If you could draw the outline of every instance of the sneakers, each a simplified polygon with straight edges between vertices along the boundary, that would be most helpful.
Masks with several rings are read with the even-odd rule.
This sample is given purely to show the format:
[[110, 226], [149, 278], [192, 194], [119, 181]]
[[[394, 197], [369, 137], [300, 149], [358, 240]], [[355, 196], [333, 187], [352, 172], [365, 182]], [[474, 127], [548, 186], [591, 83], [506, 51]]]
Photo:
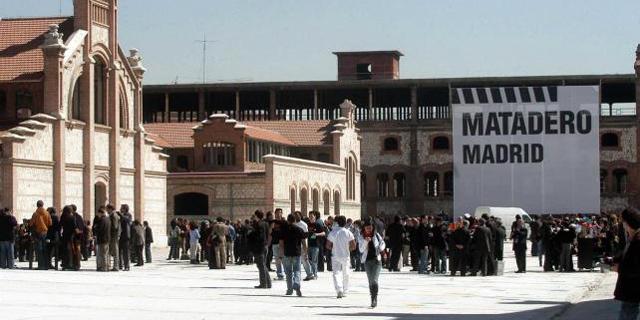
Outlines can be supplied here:
[[302, 297], [302, 294], [300, 289], [296, 289], [295, 292], [296, 290], [296, 294], [298, 297]]
[[304, 278], [303, 281], [306, 281], [313, 280], [316, 278], [313, 276], [308, 276]]
[[290, 289], [286, 291], [285, 295], [287, 296], [291, 296], [293, 294], [293, 290], [291, 289]]
[[342, 292], [338, 292], [337, 294], [337, 298], [340, 299], [344, 297], [344, 293]]

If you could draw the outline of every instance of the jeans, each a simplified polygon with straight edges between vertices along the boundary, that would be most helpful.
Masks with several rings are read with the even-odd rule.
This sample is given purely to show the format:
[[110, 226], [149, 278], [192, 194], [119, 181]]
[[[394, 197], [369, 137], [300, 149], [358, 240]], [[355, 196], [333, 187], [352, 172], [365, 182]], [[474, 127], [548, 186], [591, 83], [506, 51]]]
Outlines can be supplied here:
[[420, 250], [420, 251], [419, 272], [421, 274], [427, 273], [428, 269], [429, 252], [428, 248], [424, 248]]
[[47, 248], [46, 239], [45, 235], [39, 235], [35, 234], [34, 237], [36, 251], [36, 255], [38, 263], [38, 269], [41, 270], [47, 270], [49, 265], [49, 261], [47, 261], [47, 254], [46, 252]]
[[11, 241], [0, 241], [0, 268], [3, 269], [12, 269], [14, 266], [14, 253], [13, 242]]
[[639, 303], [635, 302], [623, 302], [625, 301], [621, 302], [621, 306], [618, 318], [618, 320], [636, 320], [638, 319], [639, 311]]
[[120, 241], [119, 244], [119, 260], [118, 268], [121, 269], [129, 269], [130, 267], [130, 244], [128, 240], [124, 241]]
[[309, 260], [309, 254], [307, 253], [303, 253], [303, 254], [301, 257], [302, 265], [305, 271], [306, 277], [309, 278], [313, 277], [313, 275], [311, 272], [311, 268]]
[[348, 293], [349, 278], [350, 268], [349, 269], [350, 258], [340, 259], [336, 259], [334, 256], [331, 261], [332, 265], [333, 279], [335, 288], [337, 293]]
[[364, 269], [365, 269], [368, 281], [370, 293], [372, 297], [376, 297], [378, 292], [378, 281], [379, 275], [382, 269], [381, 262], [375, 259], [373, 260], [367, 260], [364, 265]]
[[280, 255], [279, 244], [272, 244], [273, 257], [274, 257], [276, 268], [276, 274], [279, 279], [282, 279], [284, 276], [283, 271], [282, 260], [282, 256]]
[[300, 273], [301, 257], [299, 256], [284, 256], [283, 261], [284, 270], [286, 277], [287, 291], [290, 292], [293, 290], [300, 290], [301, 271]]
[[258, 254], [254, 254], [254, 260], [258, 269], [259, 273], [259, 286], [267, 288], [271, 288], [271, 279], [268, 272], [267, 268], [266, 259], [266, 252], [265, 252]]
[[[152, 243], [149, 243], [145, 244], [145, 262], [147, 263], [151, 263], [152, 261], [151, 244]], [[140, 258], [141, 260], [141, 257]]]
[[447, 270], [447, 262], [445, 254], [445, 249], [443, 248], [434, 247], [433, 249], [432, 260], [432, 266], [431, 271], [434, 272], [445, 273]]
[[311, 274], [315, 277], [317, 277], [318, 271], [318, 264], [319, 248], [317, 247], [309, 247], [310, 265], [311, 270]]
[[538, 243], [540, 242], [532, 240], [531, 247], [531, 252], [532, 256], [538, 256], [538, 255], [540, 252]]

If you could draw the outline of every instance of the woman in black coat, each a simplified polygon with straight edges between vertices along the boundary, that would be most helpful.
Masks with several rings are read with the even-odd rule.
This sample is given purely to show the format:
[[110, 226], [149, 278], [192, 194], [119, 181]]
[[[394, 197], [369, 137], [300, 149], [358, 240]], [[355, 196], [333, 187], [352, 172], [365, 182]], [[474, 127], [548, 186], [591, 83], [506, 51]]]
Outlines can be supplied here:
[[639, 314], [640, 292], [640, 214], [637, 210], [628, 208], [622, 212], [623, 225], [627, 235], [627, 245], [622, 255], [614, 260], [614, 270], [618, 272], [618, 277], [614, 294], [615, 299], [622, 302], [619, 317], [622, 320], [631, 319], [636, 320]]

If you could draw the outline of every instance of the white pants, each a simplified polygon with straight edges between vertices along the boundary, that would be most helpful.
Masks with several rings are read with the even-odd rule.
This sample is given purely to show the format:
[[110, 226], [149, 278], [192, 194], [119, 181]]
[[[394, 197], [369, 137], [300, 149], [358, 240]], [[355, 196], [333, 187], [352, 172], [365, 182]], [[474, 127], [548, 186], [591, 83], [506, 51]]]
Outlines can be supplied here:
[[334, 284], [337, 293], [347, 293], [348, 289], [350, 268], [350, 258], [338, 259], [336, 257], [332, 257], [332, 268]]

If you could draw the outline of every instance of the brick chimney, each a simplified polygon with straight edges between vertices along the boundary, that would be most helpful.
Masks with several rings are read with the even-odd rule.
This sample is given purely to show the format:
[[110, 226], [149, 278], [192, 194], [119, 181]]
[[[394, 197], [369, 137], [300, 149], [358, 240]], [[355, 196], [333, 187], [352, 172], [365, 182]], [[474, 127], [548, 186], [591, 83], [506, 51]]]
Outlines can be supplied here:
[[369, 80], [392, 79], [399, 79], [399, 58], [404, 55], [398, 51], [354, 51], [350, 52], [332, 52], [338, 57], [338, 80]]

